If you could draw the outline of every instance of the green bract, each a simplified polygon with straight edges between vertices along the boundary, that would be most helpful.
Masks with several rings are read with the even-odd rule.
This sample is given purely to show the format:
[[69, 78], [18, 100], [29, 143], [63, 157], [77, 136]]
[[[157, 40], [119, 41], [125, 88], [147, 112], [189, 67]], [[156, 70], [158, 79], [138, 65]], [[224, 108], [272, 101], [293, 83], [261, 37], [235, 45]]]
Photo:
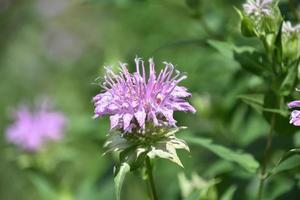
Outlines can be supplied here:
[[176, 150], [179, 149], [184, 149], [189, 151], [189, 147], [187, 145], [184, 140], [176, 138], [175, 133], [182, 129], [186, 127], [169, 128], [161, 127], [152, 127], [148, 129], [147, 128], [145, 133], [135, 133], [121, 134], [117, 132], [115, 133], [111, 133], [109, 137], [104, 146], [108, 150], [104, 153], [111, 152], [120, 152], [119, 157], [121, 163], [125, 162], [131, 165], [131, 170], [140, 167], [143, 163], [145, 156], [147, 156], [150, 158], [158, 157], [170, 160], [170, 161], [174, 162], [180, 166], [183, 167], [181, 162], [177, 155]]
[[180, 129], [184, 129], [186, 127], [178, 127], [174, 128], [164, 127], [156, 127], [149, 125], [145, 131], [141, 132], [123, 133], [117, 132], [111, 133], [104, 146], [107, 150], [104, 154], [111, 152], [119, 152], [119, 159], [120, 163], [115, 168], [115, 176], [114, 180], [117, 199], [120, 199], [121, 190], [122, 186], [125, 176], [128, 172], [139, 168], [143, 166], [145, 161], [157, 157], [167, 159], [177, 164], [182, 167], [183, 166], [176, 152], [177, 149], [184, 149], [189, 151], [189, 148], [185, 141], [180, 139], [176, 138], [175, 133], [179, 131]]

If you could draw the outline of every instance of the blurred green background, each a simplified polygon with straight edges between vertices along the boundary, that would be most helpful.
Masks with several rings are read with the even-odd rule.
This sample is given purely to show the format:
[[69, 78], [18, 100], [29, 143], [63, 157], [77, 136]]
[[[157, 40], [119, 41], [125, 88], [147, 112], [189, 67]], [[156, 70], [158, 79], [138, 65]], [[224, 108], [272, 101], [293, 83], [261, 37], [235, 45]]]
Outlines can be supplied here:
[[[263, 117], [242, 102], [237, 96], [245, 93], [259, 90], [258, 86], [262, 80], [242, 70], [234, 60], [232, 54], [221, 42], [240, 44], [256, 44], [256, 42], [242, 37], [239, 31], [239, 18], [233, 7], [240, 7], [244, 1], [238, 0], [47, 0], [0, 0], [0, 126], [1, 130], [0, 145], [0, 199], [7, 200], [67, 200], [71, 199], [86, 200], [106, 200], [115, 199], [113, 179], [113, 167], [117, 157], [111, 155], [101, 156], [104, 151], [102, 147], [109, 129], [109, 122], [107, 118], [93, 120], [93, 105], [91, 100], [100, 90], [95, 79], [103, 75], [105, 65], [117, 66], [119, 61], [128, 63], [130, 68], [134, 69], [134, 59], [136, 54], [146, 60], [150, 57], [154, 58], [158, 69], [162, 67], [162, 61], [172, 62], [179, 70], [187, 73], [188, 77], [182, 84], [188, 87], [193, 95], [191, 102], [197, 109], [197, 114], [177, 113], [175, 116], [179, 124], [189, 127], [179, 135], [188, 134], [212, 139], [217, 143], [233, 149], [241, 149], [254, 155], [257, 160], [261, 160], [268, 126]], [[192, 153], [179, 152], [185, 168], [183, 169], [165, 160], [157, 160], [154, 173], [161, 200], [185, 199], [184, 186], [204, 191], [202, 199], [254, 199], [257, 188], [257, 176], [249, 173], [235, 164], [221, 159], [202, 147], [190, 145]], [[70, 121], [63, 141], [50, 145], [44, 150], [36, 154], [26, 154], [5, 141], [5, 129], [12, 121], [11, 112], [22, 103], [32, 105], [35, 100], [42, 96], [49, 96], [55, 103], [55, 108], [64, 112]], [[281, 174], [273, 178], [272, 182], [267, 189], [266, 199], [298, 199], [300, 178], [298, 169], [296, 178], [288, 173]], [[122, 199], [139, 200], [148, 198], [145, 182], [137, 171], [127, 176], [122, 193]], [[299, 134], [283, 133], [275, 136], [274, 143], [278, 153], [300, 144]], [[295, 20], [289, 10], [288, 1], [283, 1], [280, 5], [286, 19]], [[194, 173], [194, 182], [185, 181], [184, 175], [190, 180]], [[197, 199], [190, 194], [188, 199]]]

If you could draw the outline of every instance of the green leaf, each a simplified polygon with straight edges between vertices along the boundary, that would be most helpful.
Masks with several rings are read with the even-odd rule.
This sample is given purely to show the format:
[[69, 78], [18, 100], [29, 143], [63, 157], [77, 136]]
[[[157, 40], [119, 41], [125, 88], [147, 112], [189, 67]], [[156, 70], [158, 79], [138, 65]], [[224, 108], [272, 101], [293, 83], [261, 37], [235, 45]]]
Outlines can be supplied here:
[[175, 136], [171, 136], [167, 139], [169, 139], [167, 142], [168, 144], [173, 146], [176, 149], [184, 149], [189, 152], [190, 152], [190, 150], [188, 146], [184, 140], [177, 138]]
[[234, 162], [238, 164], [246, 170], [251, 173], [255, 173], [259, 166], [259, 164], [254, 158], [251, 154], [245, 153], [241, 153], [236, 151], [232, 151], [232, 150], [222, 146], [221, 145], [213, 144], [211, 139], [207, 139], [196, 137], [189, 137], [191, 136], [183, 138], [187, 141], [193, 144], [199, 145], [211, 151], [220, 157], [228, 161]]
[[44, 178], [43, 177], [33, 173], [29, 173], [29, 177], [31, 180], [33, 184], [39, 193], [42, 200], [43, 199], [48, 200], [57, 199], [58, 197], [58, 193], [49, 182]]
[[130, 165], [124, 162], [120, 165], [120, 167], [117, 171], [114, 179], [115, 185], [116, 199], [119, 200], [120, 200], [121, 191], [122, 187], [125, 177], [125, 176], [130, 170]]
[[156, 143], [151, 145], [149, 152], [146, 154], [151, 158], [158, 157], [160, 158], [167, 159], [177, 164], [182, 167], [184, 167], [183, 166], [177, 154], [176, 150], [179, 149], [183, 149], [187, 151], [190, 151], [188, 146], [184, 140], [175, 137], [174, 133], [181, 129], [185, 127], [178, 127], [180, 128], [171, 129], [171, 131], [167, 133], [166, 132], [167, 137]]
[[280, 172], [289, 170], [293, 169], [297, 167], [300, 167], [300, 156], [298, 155], [294, 156], [291, 156], [293, 157], [287, 159], [287, 160], [283, 162], [276, 168], [275, 169], [273, 173], [275, 174]]
[[238, 98], [242, 99], [244, 102], [253, 108], [260, 113], [262, 113], [263, 109], [263, 94], [246, 94], [242, 95], [239, 95]]
[[280, 89], [279, 91], [281, 95], [286, 96], [290, 95], [291, 93], [294, 89], [295, 84], [297, 76], [297, 65], [295, 65], [289, 69], [287, 74], [280, 87]]
[[277, 63], [280, 64], [282, 61], [283, 56], [282, 53], [282, 31], [281, 31], [282, 29], [283, 21], [282, 21], [278, 30], [278, 31], [275, 42], [274, 55], [276, 55], [275, 58]]
[[270, 173], [272, 175], [279, 173], [283, 171], [285, 171], [296, 168], [296, 167], [300, 167], [300, 149], [291, 149], [282, 156], [279, 161], [276, 165], [272, 170]]
[[232, 200], [235, 192], [237, 188], [236, 186], [232, 186], [228, 188], [225, 192], [220, 199], [221, 200]]
[[238, 8], [234, 7], [234, 8], [239, 15], [241, 19], [241, 33], [246, 37], [253, 37], [258, 35], [255, 29], [255, 27], [251, 19], [240, 10]]
[[[282, 110], [271, 107], [273, 106], [267, 105], [265, 103], [265, 99], [263, 94], [241, 94], [243, 95], [238, 95], [237, 97], [244, 101], [247, 104], [253, 108], [260, 113], [264, 112], [275, 113], [285, 115], [285, 114]], [[271, 106], [269, 107], [263, 107], [265, 106]]]
[[214, 48], [223, 56], [229, 59], [233, 59], [233, 50], [235, 46], [232, 43], [220, 41], [214, 40], [208, 40], [208, 42], [207, 43]]
[[217, 191], [215, 185], [221, 182], [221, 180], [220, 179], [216, 179], [206, 180], [199, 176], [194, 172], [191, 175], [191, 179], [189, 179], [182, 173], [178, 174], [179, 184], [181, 191], [182, 195], [185, 199], [194, 200], [199, 199], [204, 200], [202, 199], [213, 200], [218, 199], [217, 196]]
[[169, 132], [164, 133], [164, 136], [169, 137], [167, 136], [171, 136], [178, 132], [178, 131], [186, 129], [187, 127], [182, 126], [180, 127], [172, 128], [167, 131]]
[[151, 146], [151, 148], [149, 152], [147, 154], [151, 159], [157, 157], [164, 158], [162, 159], [167, 159], [177, 164], [182, 167], [184, 167], [183, 166], [176, 152], [176, 150], [175, 146], [170, 143], [166, 142], [167, 143], [161, 143], [154, 145], [156, 146]]
[[139, 147], [135, 145], [133, 145], [120, 152], [119, 157], [121, 162], [125, 162], [129, 164], [130, 166], [130, 170], [132, 171], [138, 168], [143, 165], [144, 161], [144, 158], [148, 149], [144, 147]]
[[115, 151], [119, 151], [124, 150], [131, 146], [131, 144], [124, 138], [123, 138], [121, 134], [117, 133], [111, 133], [105, 143], [104, 146], [104, 148], [108, 149], [102, 154], [105, 155], [107, 153]]
[[263, 72], [270, 71], [270, 65], [267, 60], [265, 54], [255, 51], [255, 49], [254, 48], [250, 49], [251, 48], [245, 49], [240, 49], [236, 48], [234, 52], [234, 59], [239, 63], [242, 68], [256, 75], [260, 76], [265, 73]]
[[263, 115], [266, 120], [270, 123], [271, 123], [272, 119], [272, 117], [275, 117], [274, 129], [274, 133], [275, 132], [279, 134], [292, 134], [298, 131], [298, 128], [294, 126], [289, 123], [289, 119], [288, 117], [289, 113], [287, 109], [287, 105], [284, 102], [284, 101], [283, 97], [276, 94], [271, 90], [265, 94], [264, 101], [264, 111]]

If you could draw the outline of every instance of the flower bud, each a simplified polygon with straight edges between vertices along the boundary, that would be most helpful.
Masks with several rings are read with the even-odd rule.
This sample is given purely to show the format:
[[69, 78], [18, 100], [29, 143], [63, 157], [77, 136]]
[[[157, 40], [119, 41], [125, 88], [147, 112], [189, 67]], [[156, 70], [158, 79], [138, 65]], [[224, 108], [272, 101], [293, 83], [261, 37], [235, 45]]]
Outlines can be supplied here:
[[298, 59], [300, 56], [300, 24], [293, 27], [289, 21], [283, 23], [282, 28], [281, 42], [282, 44], [282, 51], [283, 59], [286, 60], [294, 61]]
[[280, 11], [277, 5], [277, 1], [267, 0], [248, 0], [243, 6], [243, 12], [239, 12], [242, 20], [241, 25], [241, 30], [243, 35], [247, 37], [254, 37], [252, 36], [261, 37], [265, 37], [269, 34], [276, 34], [280, 25], [282, 19]]

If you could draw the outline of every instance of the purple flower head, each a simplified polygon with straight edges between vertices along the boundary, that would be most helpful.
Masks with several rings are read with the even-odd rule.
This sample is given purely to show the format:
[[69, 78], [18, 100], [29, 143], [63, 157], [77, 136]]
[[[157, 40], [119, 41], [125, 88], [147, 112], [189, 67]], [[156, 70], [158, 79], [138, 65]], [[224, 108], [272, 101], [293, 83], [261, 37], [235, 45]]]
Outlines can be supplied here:
[[[290, 123], [296, 126], [300, 126], [300, 111], [298, 110], [293, 110], [291, 113], [290, 119]], [[300, 100], [295, 100], [297, 101], [293, 101], [289, 103], [288, 102], [288, 107], [291, 108], [300, 107]]]
[[110, 115], [110, 119], [111, 129], [120, 129], [126, 132], [132, 132], [132, 129], [144, 130], [147, 123], [149, 123], [155, 126], [176, 126], [176, 121], [173, 117], [174, 111], [182, 111], [195, 113], [196, 111], [184, 98], [192, 96], [187, 91], [186, 87], [178, 86], [179, 82], [186, 78], [187, 76], [174, 69], [174, 66], [170, 63], [164, 62], [165, 67], [156, 76], [154, 60], [149, 58], [149, 76], [147, 77], [144, 65], [144, 61], [139, 58], [135, 58], [136, 72], [130, 73], [124, 63], [120, 63], [120, 72], [118, 73], [113, 72], [109, 67], [105, 67], [106, 71], [106, 75], [104, 77], [104, 83], [101, 85], [104, 91], [95, 96], [93, 100], [95, 107], [95, 118], [106, 115]]
[[257, 16], [264, 15], [270, 15], [271, 13], [271, 7], [270, 7], [273, 1], [271, 0], [247, 0], [247, 1], [244, 5], [243, 3], [243, 8], [246, 14], [249, 15], [253, 15]]
[[24, 150], [33, 152], [37, 151], [42, 148], [47, 141], [53, 141], [60, 140], [63, 135], [63, 130], [65, 126], [66, 122], [66, 118], [63, 114], [59, 112], [51, 111], [49, 104], [46, 102], [41, 103], [35, 111], [30, 111], [29, 107], [23, 106], [18, 110], [14, 113], [15, 117], [15, 122], [7, 128], [6, 133], [6, 137], [9, 142], [14, 144]]

